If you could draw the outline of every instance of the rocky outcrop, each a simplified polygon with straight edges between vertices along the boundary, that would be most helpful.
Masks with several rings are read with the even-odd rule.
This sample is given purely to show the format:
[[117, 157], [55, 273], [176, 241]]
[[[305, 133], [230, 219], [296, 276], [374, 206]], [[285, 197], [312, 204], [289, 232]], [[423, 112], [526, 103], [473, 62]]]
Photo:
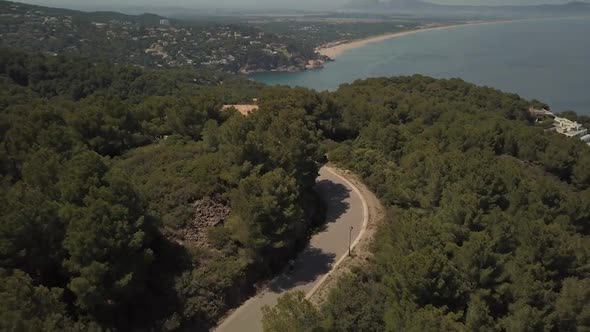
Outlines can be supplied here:
[[229, 218], [231, 211], [230, 207], [223, 203], [218, 199], [206, 197], [193, 203], [193, 219], [189, 222], [187, 226], [176, 232], [175, 237], [178, 242], [184, 245], [189, 244], [192, 246], [209, 246], [207, 236], [209, 228], [220, 226], [224, 224]]
[[306, 66], [306, 69], [310, 69], [311, 70], [324, 68], [324, 61], [322, 60], [309, 60]]
[[250, 64], [243, 65], [239, 70], [239, 73], [244, 74], [248, 74], [264, 72], [300, 72], [308, 70], [320, 69], [324, 67], [324, 63], [330, 61], [334, 60], [324, 55], [319, 55], [317, 59], [306, 59], [302, 56], [292, 57], [290, 65], [285, 65], [273, 68], [262, 68], [256, 65]]
[[331, 62], [336, 61], [328, 56], [322, 54], [320, 55], [319, 56], [319, 60], [325, 62], [323, 63], [327, 62]]
[[241, 67], [239, 71], [242, 74], [248, 74], [264, 72], [300, 72], [305, 70], [305, 66], [297, 66], [293, 65], [289, 66], [281, 66], [276, 68], [268, 69], [262, 69], [254, 66], [248, 65]]

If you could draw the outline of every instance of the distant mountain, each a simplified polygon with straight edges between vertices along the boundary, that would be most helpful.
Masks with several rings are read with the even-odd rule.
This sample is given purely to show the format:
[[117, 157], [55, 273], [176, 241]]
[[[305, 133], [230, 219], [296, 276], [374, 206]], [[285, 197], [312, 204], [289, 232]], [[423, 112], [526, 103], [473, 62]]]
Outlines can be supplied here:
[[419, 0], [354, 0], [344, 7], [347, 10], [365, 12], [375, 12], [382, 13], [387, 12], [394, 13], [406, 13], [425, 15], [463, 16], [468, 15], [482, 16], [521, 17], [553, 16], [582, 15], [590, 15], [590, 3], [580, 1], [570, 2], [565, 4], [555, 5], [546, 4], [544, 5], [517, 5], [495, 6], [459, 5], [442, 5]]
[[86, 12], [68, 9], [47, 7], [27, 4], [16, 2], [0, 0], [0, 12], [5, 13], [11, 13], [15, 14], [38, 11], [50, 16], [71, 16], [78, 20], [93, 22], [108, 22], [113, 20], [120, 21], [126, 21], [144, 25], [159, 25], [160, 20], [165, 18], [155, 14], [146, 13], [139, 15], [131, 15], [123, 14], [118, 12], [106, 11]]

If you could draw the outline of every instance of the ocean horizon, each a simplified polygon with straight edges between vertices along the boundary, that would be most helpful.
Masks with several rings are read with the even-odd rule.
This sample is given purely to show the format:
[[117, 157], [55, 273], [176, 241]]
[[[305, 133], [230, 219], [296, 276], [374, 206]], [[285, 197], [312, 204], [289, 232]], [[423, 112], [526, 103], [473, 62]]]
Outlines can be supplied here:
[[296, 73], [284, 73], [276, 72], [251, 74], [251, 78], [270, 85], [275, 84], [306, 87], [321, 91], [337, 89], [339, 85], [370, 77], [397, 76], [418, 74], [441, 78], [459, 78], [478, 85], [488, 86], [507, 92], [516, 93], [527, 99], [536, 99], [548, 104], [553, 112], [572, 110], [579, 114], [590, 115], [590, 42], [587, 35], [590, 30], [590, 17], [575, 18], [527, 20], [476, 25], [458, 26], [440, 30], [424, 31], [366, 45], [345, 52], [323, 69]]

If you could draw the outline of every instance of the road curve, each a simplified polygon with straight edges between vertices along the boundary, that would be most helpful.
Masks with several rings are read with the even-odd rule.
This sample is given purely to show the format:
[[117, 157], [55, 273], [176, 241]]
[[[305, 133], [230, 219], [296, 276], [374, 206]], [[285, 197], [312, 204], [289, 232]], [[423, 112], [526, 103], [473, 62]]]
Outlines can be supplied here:
[[352, 248], [357, 244], [366, 228], [369, 216], [367, 202], [357, 187], [334, 169], [326, 166], [320, 170], [320, 175], [317, 180], [316, 189], [327, 205], [326, 223], [324, 229], [313, 236], [307, 248], [299, 255], [291, 272], [286, 272], [274, 278], [266, 289], [248, 300], [228, 316], [214, 331], [219, 332], [262, 332], [262, 307], [266, 305], [274, 305], [279, 297], [289, 291], [303, 291], [309, 297], [314, 293], [330, 274], [348, 256], [349, 240], [352, 240]]

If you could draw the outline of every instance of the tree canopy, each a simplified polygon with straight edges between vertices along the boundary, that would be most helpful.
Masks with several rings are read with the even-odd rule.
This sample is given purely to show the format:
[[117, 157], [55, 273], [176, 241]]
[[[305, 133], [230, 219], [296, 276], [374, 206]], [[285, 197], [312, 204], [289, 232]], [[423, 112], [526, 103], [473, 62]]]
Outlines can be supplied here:
[[[579, 141], [543, 132], [527, 115], [528, 102], [512, 95], [454, 80], [438, 80], [415, 76], [386, 79], [370, 79], [343, 86], [330, 96], [340, 111], [339, 135], [332, 137], [340, 143], [331, 145], [328, 153], [330, 160], [359, 174], [380, 198], [388, 210], [373, 242], [373, 259], [341, 280], [317, 311], [308, 310], [290, 326], [312, 321], [315, 325], [298, 330], [362, 331], [496, 331], [582, 331], [590, 328], [587, 313], [590, 308], [584, 286], [588, 281], [590, 185], [587, 181], [589, 148]], [[286, 298], [265, 314], [266, 330], [290, 321], [307, 303], [300, 303], [292, 309], [281, 307]]]
[[[254, 284], [278, 271], [305, 244], [322, 211], [313, 188], [325, 152], [331, 161], [358, 173], [389, 209], [375, 241], [371, 260], [340, 281], [323, 306], [316, 309], [299, 295], [290, 295], [266, 311], [265, 329], [369, 331], [394, 330], [583, 330], [588, 328], [588, 277], [590, 193], [590, 151], [582, 142], [542, 131], [527, 115], [528, 100], [458, 80], [437, 80], [421, 76], [373, 79], [343, 85], [338, 91], [321, 93], [301, 88], [265, 87], [244, 79], [207, 72], [144, 69], [79, 59], [1, 50], [0, 55], [0, 184], [0, 330], [207, 330], [230, 309], [254, 293]], [[249, 101], [259, 99], [259, 110], [246, 117], [234, 111], [221, 112], [221, 105]]]
[[[315, 209], [313, 188], [319, 167], [319, 133], [315, 123], [304, 110], [294, 107], [288, 111], [269, 107], [248, 118], [233, 112], [220, 113], [221, 104], [251, 100], [261, 87], [246, 80], [229, 77], [225, 86], [214, 84], [222, 78], [205, 73], [183, 73], [172, 70], [146, 70], [64, 57], [50, 57], [7, 50], [0, 60], [2, 90], [0, 120], [0, 180], [3, 184], [0, 201], [4, 208], [0, 214], [0, 257], [5, 281], [22, 280], [33, 306], [26, 302], [11, 306], [5, 323], [8, 329], [19, 328], [18, 317], [33, 315], [39, 318], [23, 328], [57, 329], [68, 326], [126, 329], [156, 327], [160, 329], [195, 328], [205, 330], [232, 306], [252, 291], [254, 282], [282, 267], [283, 261], [305, 242]], [[283, 142], [273, 140], [280, 135]]]

